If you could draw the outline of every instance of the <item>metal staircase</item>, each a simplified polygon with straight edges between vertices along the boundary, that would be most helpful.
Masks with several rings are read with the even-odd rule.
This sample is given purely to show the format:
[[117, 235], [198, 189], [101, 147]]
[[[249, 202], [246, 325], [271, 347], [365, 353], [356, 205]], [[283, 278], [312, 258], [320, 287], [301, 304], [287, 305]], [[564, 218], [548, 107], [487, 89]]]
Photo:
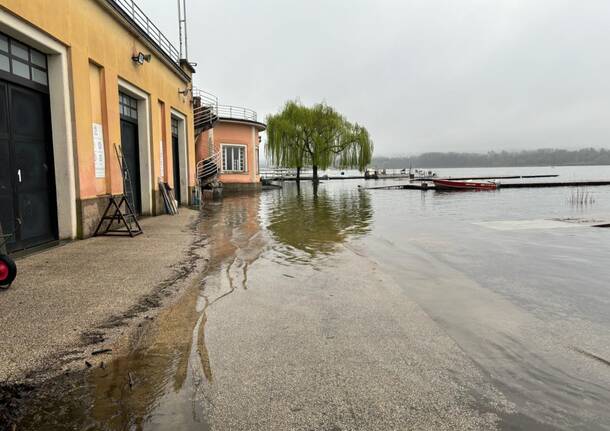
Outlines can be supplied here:
[[210, 186], [212, 183], [216, 182], [220, 172], [221, 154], [220, 150], [209, 157], [198, 162], [196, 168], [197, 179], [200, 187], [203, 188]]
[[[214, 127], [219, 118], [219, 106], [217, 96], [199, 89], [194, 88], [192, 91], [195, 136], [197, 137], [202, 133]], [[220, 172], [221, 152], [215, 152], [210, 140], [208, 144], [208, 153], [210, 156], [198, 162], [196, 166], [196, 173], [198, 184], [201, 188], [211, 188], [218, 187], [218, 176]]]
[[193, 108], [194, 120], [195, 136], [197, 136], [201, 133], [209, 129], [213, 128], [219, 117], [218, 112], [219, 107], [217, 96], [207, 92], [195, 88], [192, 90], [193, 98]]

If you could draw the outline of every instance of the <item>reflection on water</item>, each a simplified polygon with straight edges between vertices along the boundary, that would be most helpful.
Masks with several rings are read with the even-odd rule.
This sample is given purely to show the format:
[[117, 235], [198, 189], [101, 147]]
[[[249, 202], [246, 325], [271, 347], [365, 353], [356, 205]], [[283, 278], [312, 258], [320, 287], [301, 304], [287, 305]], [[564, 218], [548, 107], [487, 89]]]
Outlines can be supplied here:
[[[266, 229], [271, 232], [274, 239], [289, 248], [285, 252], [291, 261], [302, 259], [307, 261], [319, 254], [327, 254], [335, 250], [336, 245], [345, 241], [352, 236], [362, 235], [369, 232], [373, 213], [369, 194], [354, 187], [348, 188], [333, 188], [323, 184], [314, 188], [308, 183], [303, 185], [285, 184], [283, 189], [265, 196], [264, 206], [267, 216]], [[290, 248], [305, 252], [305, 256], [293, 254]]]
[[[214, 368], [206, 345], [205, 332], [208, 308], [240, 289], [248, 289], [248, 268], [267, 250], [273, 250], [272, 258], [280, 254], [282, 263], [305, 262], [318, 255], [331, 253], [337, 244], [344, 242], [351, 236], [368, 232], [373, 212], [369, 195], [352, 187], [333, 190], [322, 185], [316, 189], [309, 184], [298, 187], [289, 183], [284, 189], [258, 195], [227, 196], [221, 203], [209, 204], [202, 212], [202, 219], [197, 233], [205, 241], [200, 241], [198, 252], [205, 250], [206, 271], [198, 275], [179, 301], [163, 310], [147, 329], [131, 340], [127, 355], [114, 358], [102, 368], [96, 368], [85, 374], [50, 382], [51, 389], [30, 404], [30, 414], [20, 424], [19, 429], [159, 429], [165, 429], [170, 423], [179, 429], [206, 430], [205, 412], [209, 406], [205, 392], [214, 383]], [[202, 249], [203, 242], [210, 245]]]
[[247, 273], [249, 265], [259, 257], [267, 245], [260, 234], [259, 211], [259, 195], [227, 197], [222, 204], [212, 204], [204, 209], [197, 233], [201, 240], [195, 242], [193, 252], [207, 252], [198, 258], [205, 261], [206, 271], [194, 276], [194, 280], [177, 302], [163, 310], [146, 329], [129, 342], [128, 354], [115, 357], [102, 367], [96, 367], [89, 372], [51, 382], [38, 398], [30, 402], [28, 415], [20, 422], [18, 429], [28, 430], [87, 429], [102, 429], [115, 430], [166, 429], [170, 425], [181, 430], [205, 430], [209, 428], [205, 418], [206, 403], [205, 389], [213, 380], [213, 369], [205, 342], [206, 310], [239, 287], [247, 289]]

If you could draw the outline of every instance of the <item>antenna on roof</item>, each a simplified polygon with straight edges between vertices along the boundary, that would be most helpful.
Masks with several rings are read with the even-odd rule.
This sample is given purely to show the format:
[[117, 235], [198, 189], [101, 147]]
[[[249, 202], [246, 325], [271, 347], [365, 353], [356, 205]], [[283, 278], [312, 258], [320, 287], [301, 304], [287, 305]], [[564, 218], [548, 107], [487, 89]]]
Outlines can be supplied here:
[[186, 7], [186, 0], [177, 0], [178, 2], [179, 33], [180, 45], [180, 59], [188, 59], [188, 39], [187, 30]]

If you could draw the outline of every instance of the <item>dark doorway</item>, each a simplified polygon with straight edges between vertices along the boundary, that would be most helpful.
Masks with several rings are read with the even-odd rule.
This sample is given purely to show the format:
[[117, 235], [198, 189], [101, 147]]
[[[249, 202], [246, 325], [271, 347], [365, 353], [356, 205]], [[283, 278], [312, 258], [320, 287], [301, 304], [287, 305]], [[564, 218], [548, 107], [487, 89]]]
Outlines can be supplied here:
[[172, 141], [172, 149], [173, 171], [174, 196], [179, 206], [181, 201], [180, 182], [180, 168], [179, 147], [178, 120], [172, 117], [171, 121]]
[[8, 251], [17, 251], [47, 243], [58, 239], [55, 189], [49, 101], [48, 93], [0, 80], [0, 221], [4, 233], [13, 234], [13, 238], [7, 245]]
[[133, 193], [133, 198], [134, 210], [141, 215], [141, 191], [139, 153], [138, 120], [137, 103], [137, 99], [120, 92], [119, 97], [121, 123], [121, 145], [131, 180], [131, 186]]

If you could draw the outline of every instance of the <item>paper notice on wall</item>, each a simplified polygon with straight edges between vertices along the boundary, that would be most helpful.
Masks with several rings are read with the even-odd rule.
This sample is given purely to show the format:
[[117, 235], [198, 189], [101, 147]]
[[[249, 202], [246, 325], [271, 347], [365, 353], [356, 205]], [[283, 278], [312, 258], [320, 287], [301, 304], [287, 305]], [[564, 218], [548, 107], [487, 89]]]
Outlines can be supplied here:
[[163, 141], [160, 141], [160, 178], [163, 179], [164, 179], [164, 148]]
[[93, 135], [94, 155], [95, 177], [98, 178], [105, 178], [105, 157], [104, 144], [103, 129], [102, 125], [97, 123], [92, 124]]

